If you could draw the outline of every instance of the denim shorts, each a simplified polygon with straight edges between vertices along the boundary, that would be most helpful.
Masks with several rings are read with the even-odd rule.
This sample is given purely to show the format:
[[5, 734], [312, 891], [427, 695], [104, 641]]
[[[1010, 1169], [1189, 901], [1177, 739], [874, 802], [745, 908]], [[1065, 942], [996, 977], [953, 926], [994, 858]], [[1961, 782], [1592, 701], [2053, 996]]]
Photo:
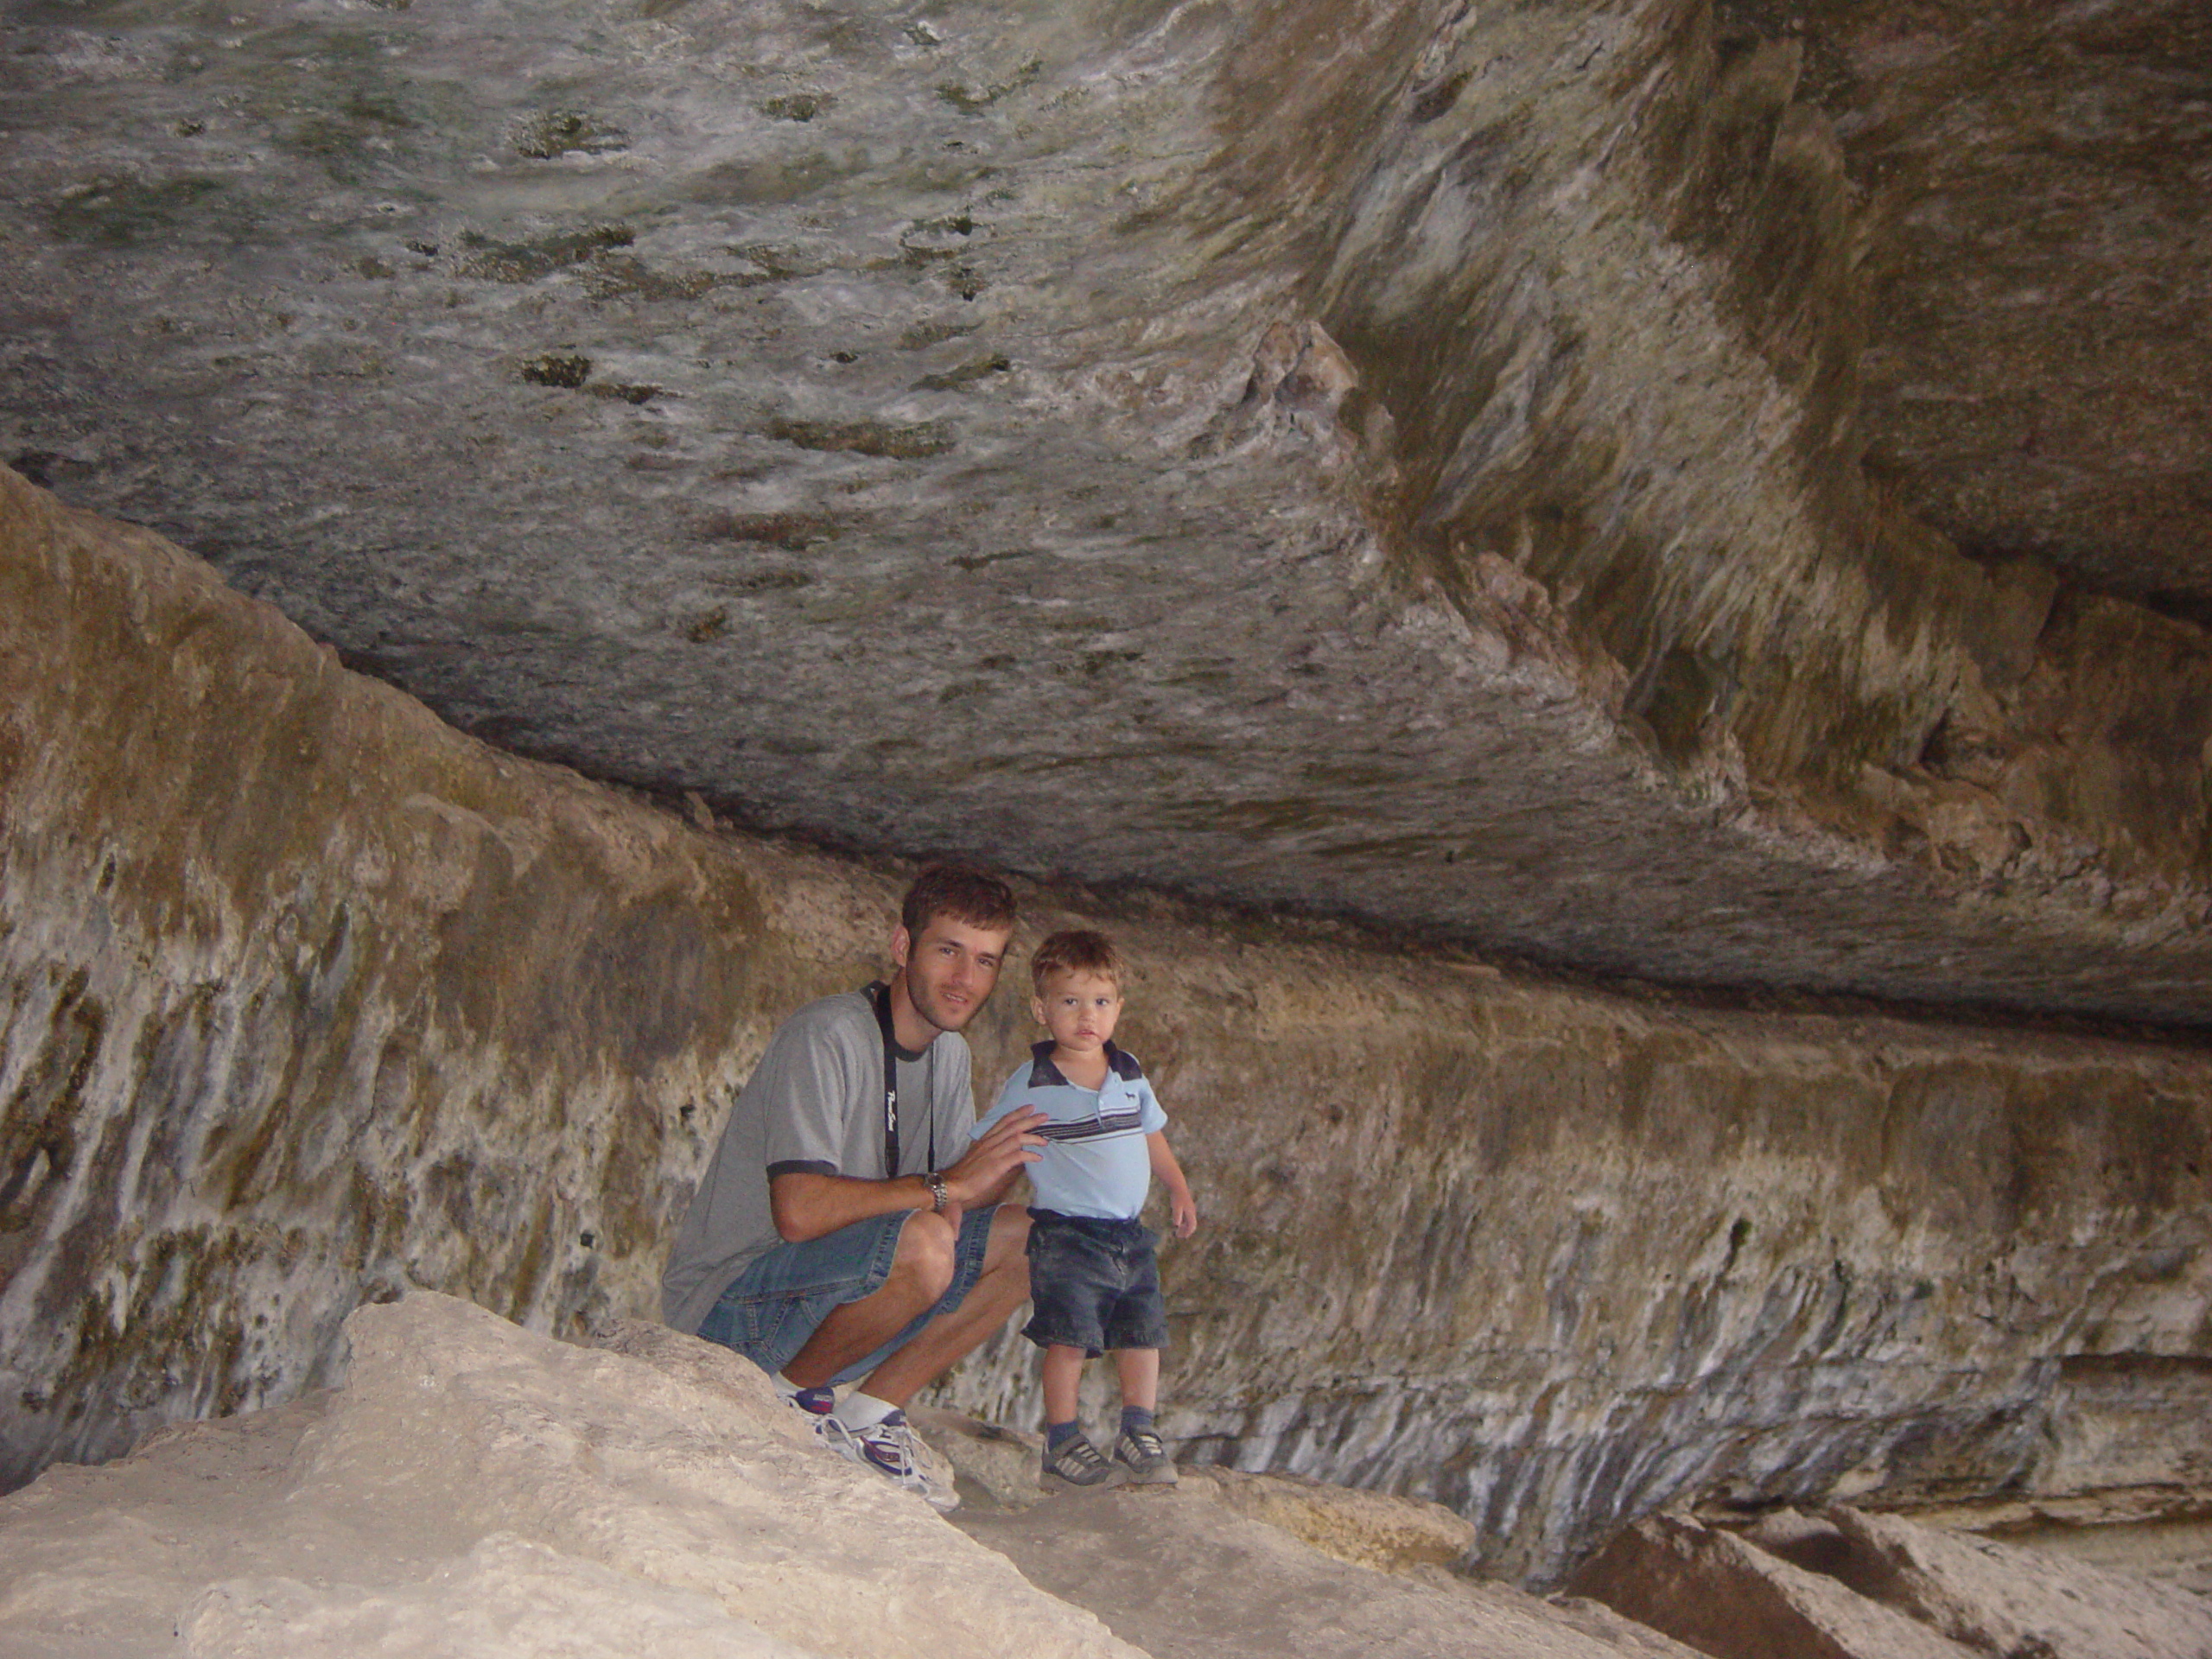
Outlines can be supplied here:
[[[901, 1232], [912, 1211], [874, 1217], [813, 1240], [779, 1245], [753, 1261], [723, 1293], [699, 1327], [697, 1335], [741, 1353], [772, 1374], [780, 1373], [836, 1306], [861, 1300], [882, 1287], [890, 1274]], [[954, 1277], [944, 1296], [874, 1352], [842, 1370], [831, 1382], [841, 1385], [867, 1376], [932, 1319], [957, 1307], [972, 1290], [983, 1267], [994, 1211], [985, 1209], [964, 1213], [957, 1244]]]
[[1107, 1351], [1165, 1348], [1168, 1335], [1155, 1255], [1156, 1236], [1137, 1221], [1066, 1215], [1033, 1209], [1027, 1247], [1033, 1313], [1021, 1334], [1037, 1344], [1080, 1348], [1090, 1357]]

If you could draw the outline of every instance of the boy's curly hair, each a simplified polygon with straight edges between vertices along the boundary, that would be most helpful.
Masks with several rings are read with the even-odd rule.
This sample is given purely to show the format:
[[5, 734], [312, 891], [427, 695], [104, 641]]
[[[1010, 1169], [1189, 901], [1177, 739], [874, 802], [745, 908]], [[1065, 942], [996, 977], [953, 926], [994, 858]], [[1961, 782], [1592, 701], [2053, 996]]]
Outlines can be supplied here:
[[1126, 964], [1109, 939], [1103, 933], [1090, 930], [1065, 930], [1052, 934], [1037, 947], [1031, 962], [1033, 984], [1040, 995], [1050, 976], [1059, 973], [1090, 973], [1109, 980], [1118, 988], [1124, 986], [1127, 977]]

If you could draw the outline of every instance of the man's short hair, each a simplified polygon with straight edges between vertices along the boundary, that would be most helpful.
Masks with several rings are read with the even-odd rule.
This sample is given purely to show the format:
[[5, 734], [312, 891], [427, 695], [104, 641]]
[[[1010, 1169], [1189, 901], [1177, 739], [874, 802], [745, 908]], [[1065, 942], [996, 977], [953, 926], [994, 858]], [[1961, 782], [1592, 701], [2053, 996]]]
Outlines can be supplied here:
[[1089, 930], [1066, 930], [1052, 934], [1037, 949], [1032, 958], [1033, 984], [1041, 995], [1051, 976], [1064, 973], [1090, 974], [1109, 980], [1119, 988], [1126, 983], [1126, 964], [1109, 939], [1103, 933]]
[[923, 869], [907, 891], [901, 906], [901, 924], [910, 938], [918, 939], [931, 921], [944, 915], [972, 926], [1011, 932], [1018, 918], [1014, 893], [1005, 882], [976, 869], [957, 865], [934, 865]]

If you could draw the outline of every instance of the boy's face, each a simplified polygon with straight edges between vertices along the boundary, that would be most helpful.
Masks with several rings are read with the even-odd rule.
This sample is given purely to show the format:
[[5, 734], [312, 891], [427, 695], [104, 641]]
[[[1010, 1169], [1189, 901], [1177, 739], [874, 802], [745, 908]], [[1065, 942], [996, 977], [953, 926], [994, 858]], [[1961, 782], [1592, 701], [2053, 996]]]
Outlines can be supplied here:
[[1066, 1052], [1087, 1054], [1100, 1050], [1113, 1034], [1122, 1005], [1122, 993], [1113, 980], [1090, 972], [1063, 971], [1051, 975], [1033, 1001], [1037, 1019], [1046, 1026], [1057, 1046]]

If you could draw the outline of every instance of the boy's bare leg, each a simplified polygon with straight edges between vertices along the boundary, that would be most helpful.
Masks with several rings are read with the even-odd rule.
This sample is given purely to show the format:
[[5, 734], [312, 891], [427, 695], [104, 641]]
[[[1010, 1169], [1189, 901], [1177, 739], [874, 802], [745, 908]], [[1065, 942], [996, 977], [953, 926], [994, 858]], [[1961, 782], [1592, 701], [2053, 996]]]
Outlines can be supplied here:
[[1071, 1422], [1077, 1419], [1080, 1377], [1087, 1357], [1083, 1348], [1052, 1344], [1046, 1348], [1041, 1371], [1047, 1425]]
[[835, 1308], [784, 1369], [785, 1377], [802, 1389], [823, 1386], [842, 1370], [875, 1350], [943, 1296], [954, 1274], [954, 1230], [938, 1217], [917, 1213], [902, 1227], [890, 1274], [883, 1284], [865, 1298]]
[[1126, 1349], [1116, 1351], [1115, 1355], [1123, 1406], [1138, 1408], [1149, 1412], [1156, 1409], [1160, 1363], [1159, 1349]]
[[[1030, 1218], [1021, 1207], [1001, 1205], [993, 1213], [982, 1272], [959, 1306], [931, 1322], [867, 1377], [860, 1386], [869, 1395], [902, 1408], [915, 1392], [943, 1376], [1004, 1325], [1008, 1315], [1029, 1295], [1029, 1281], [1026, 1247]], [[871, 1345], [880, 1345], [899, 1328], [894, 1323]], [[936, 1297], [907, 1312], [908, 1320]], [[937, 1295], [950, 1282], [950, 1267]], [[864, 1346], [845, 1362], [870, 1351]], [[796, 1382], [800, 1379], [787, 1368], [785, 1374]]]

